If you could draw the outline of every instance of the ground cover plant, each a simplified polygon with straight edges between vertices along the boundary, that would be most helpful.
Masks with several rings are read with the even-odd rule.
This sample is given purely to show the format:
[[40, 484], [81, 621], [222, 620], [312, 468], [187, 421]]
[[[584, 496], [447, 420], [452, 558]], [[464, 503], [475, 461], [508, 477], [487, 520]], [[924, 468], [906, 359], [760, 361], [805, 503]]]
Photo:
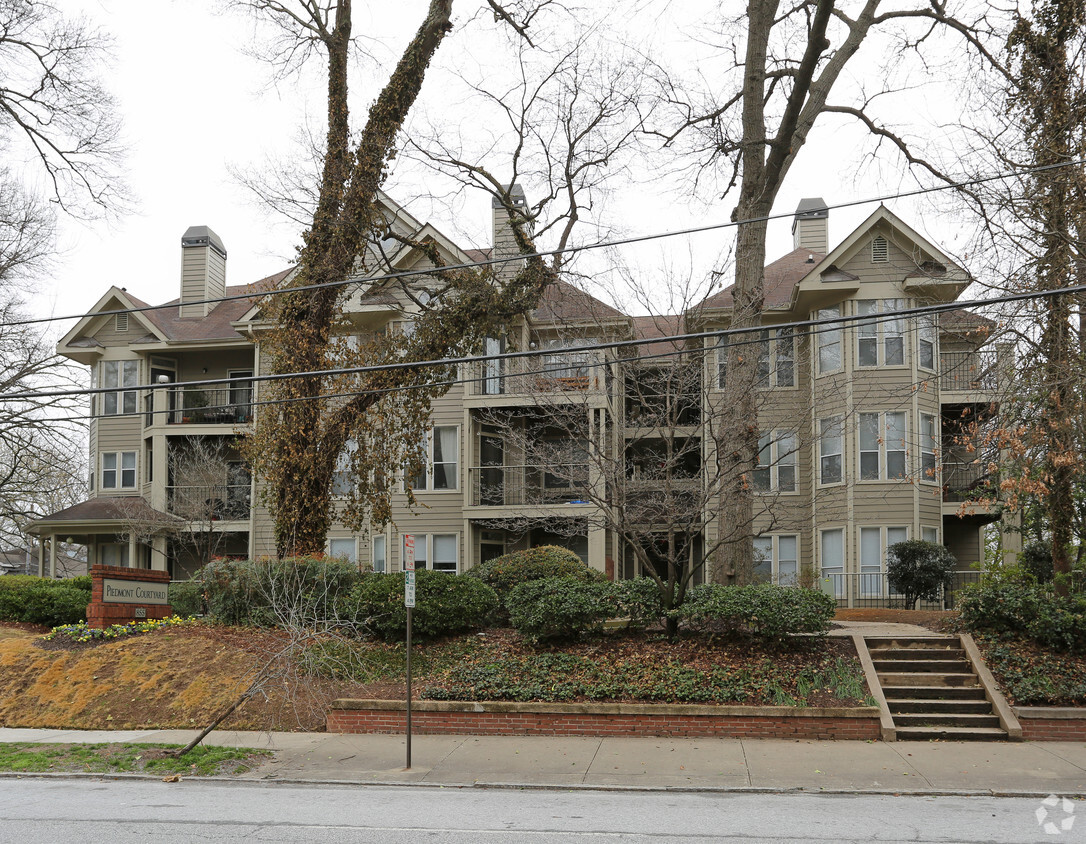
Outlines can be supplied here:
[[196, 748], [179, 760], [164, 752], [179, 746], [124, 743], [92, 744], [56, 744], [13, 743], [0, 745], [0, 772], [34, 772], [137, 773], [208, 776], [244, 773], [253, 768], [270, 755], [269, 751], [240, 748], [205, 746]]
[[1012, 704], [1024, 706], [1086, 706], [1086, 655], [1054, 651], [1015, 635], [974, 632], [973, 637], [1003, 692]]

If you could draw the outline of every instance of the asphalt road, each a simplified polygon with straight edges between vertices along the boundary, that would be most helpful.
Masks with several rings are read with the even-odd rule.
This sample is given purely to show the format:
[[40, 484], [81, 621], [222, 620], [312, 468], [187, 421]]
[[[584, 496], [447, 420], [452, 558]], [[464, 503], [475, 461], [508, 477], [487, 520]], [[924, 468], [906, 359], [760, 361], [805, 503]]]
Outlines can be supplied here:
[[[1035, 817], [1040, 801], [1022, 798], [668, 792], [360, 786], [293, 786], [255, 783], [182, 781], [171, 785], [160, 781], [0, 777], [0, 844], [171, 842], [355, 842], [461, 844], [568, 842], [816, 842], [981, 842], [1086, 841], [1086, 818], [1075, 818], [1083, 827], [1046, 835]], [[1060, 805], [1049, 810], [1049, 818], [1058, 822], [1068, 817]]]

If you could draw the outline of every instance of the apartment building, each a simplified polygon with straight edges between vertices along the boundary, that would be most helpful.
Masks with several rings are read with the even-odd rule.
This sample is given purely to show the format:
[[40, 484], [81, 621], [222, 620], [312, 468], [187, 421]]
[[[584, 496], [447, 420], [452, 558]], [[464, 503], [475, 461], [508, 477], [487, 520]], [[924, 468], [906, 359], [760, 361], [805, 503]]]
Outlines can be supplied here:
[[[408, 479], [418, 506], [399, 495], [390, 526], [359, 532], [338, 525], [328, 532], [328, 552], [380, 571], [400, 571], [404, 534], [414, 535], [417, 565], [454, 573], [513, 549], [551, 543], [568, 546], [592, 566], [619, 578], [674, 556], [676, 541], [694, 564], [709, 554], [729, 529], [720, 516], [720, 481], [711, 475], [722, 439], [715, 423], [726, 395], [728, 345], [743, 342], [758, 358], [761, 457], [750, 480], [756, 500], [753, 531], [759, 577], [797, 583], [806, 571], [831, 576], [843, 601], [884, 589], [885, 549], [902, 538], [923, 538], [947, 544], [964, 568], [982, 559], [982, 529], [998, 517], [997, 507], [968, 500], [989, 466], [956, 449], [961, 427], [994, 412], [1000, 359], [987, 337], [988, 322], [963, 310], [926, 318], [895, 318], [894, 313], [917, 305], [953, 302], [969, 283], [968, 273], [883, 206], [831, 250], [825, 202], [805, 199], [795, 215], [795, 250], [766, 266], [766, 305], [759, 334], [690, 340], [677, 335], [729, 328], [732, 305], [728, 289], [675, 316], [632, 317], [572, 286], [559, 282], [507, 336], [486, 341], [487, 354], [522, 354], [461, 367], [461, 380], [433, 404], [425, 472]], [[199, 225], [182, 235], [180, 298], [155, 311], [126, 290], [112, 287], [58, 345], [58, 352], [91, 369], [90, 499], [35, 523], [45, 571], [59, 541], [85, 544], [90, 562], [170, 570], [184, 578], [209, 556], [266, 556], [274, 553], [272, 522], [237, 447], [260, 410], [260, 295], [289, 279], [291, 269], [248, 285], [227, 286], [227, 251], [220, 236]], [[351, 332], [409, 331], [421, 301], [394, 286], [362, 285], [348, 306]], [[473, 262], [492, 253], [463, 249], [383, 196], [388, 224], [407, 239], [433, 242], [448, 263]], [[428, 266], [422, 250], [391, 240], [375, 245], [395, 270]], [[493, 208], [495, 255], [510, 248], [504, 209]], [[779, 326], [810, 319], [821, 320], [811, 331]], [[871, 322], [835, 324], [855, 316]]]

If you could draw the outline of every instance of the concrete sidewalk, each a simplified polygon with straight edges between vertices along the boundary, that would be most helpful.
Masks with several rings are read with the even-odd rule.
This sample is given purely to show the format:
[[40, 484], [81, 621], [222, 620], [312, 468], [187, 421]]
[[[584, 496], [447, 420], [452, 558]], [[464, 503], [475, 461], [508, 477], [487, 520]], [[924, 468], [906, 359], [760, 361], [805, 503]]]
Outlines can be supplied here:
[[[413, 736], [413, 769], [405, 770], [405, 738], [400, 735], [342, 735], [322, 733], [265, 733], [216, 731], [206, 740], [209, 744], [270, 749], [275, 756], [240, 779], [316, 783], [431, 784], [453, 786], [502, 786], [716, 790], [798, 790], [840, 792], [1035, 795], [1086, 796], [1086, 744], [1054, 742], [864, 742], [760, 739], [565, 738], [537, 737]], [[197, 733], [190, 731], [77, 731], [0, 728], [0, 742], [110, 742], [185, 743]]]

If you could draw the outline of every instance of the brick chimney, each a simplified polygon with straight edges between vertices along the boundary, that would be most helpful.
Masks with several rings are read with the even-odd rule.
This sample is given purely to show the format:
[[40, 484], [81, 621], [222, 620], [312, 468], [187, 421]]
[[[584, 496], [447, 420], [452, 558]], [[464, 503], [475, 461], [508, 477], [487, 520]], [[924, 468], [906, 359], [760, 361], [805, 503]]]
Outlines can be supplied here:
[[180, 317], [185, 318], [204, 318], [216, 304], [202, 304], [203, 300], [222, 297], [225, 293], [225, 278], [227, 253], [221, 240], [208, 226], [192, 226], [182, 236], [182, 259], [180, 305]]
[[[510, 223], [508, 210], [495, 196], [492, 200], [492, 222], [493, 226], [492, 241], [492, 258], [501, 258], [520, 254]], [[514, 208], [522, 212], [528, 210], [524, 191], [520, 186], [514, 184], [508, 188], [510, 198]], [[523, 262], [511, 261], [504, 264], [494, 266], [494, 271], [499, 278], [508, 279], [515, 275], [522, 267]]]
[[804, 249], [824, 254], [829, 253], [828, 226], [828, 209], [824, 200], [820, 197], [801, 199], [795, 213], [792, 229], [794, 249]]

